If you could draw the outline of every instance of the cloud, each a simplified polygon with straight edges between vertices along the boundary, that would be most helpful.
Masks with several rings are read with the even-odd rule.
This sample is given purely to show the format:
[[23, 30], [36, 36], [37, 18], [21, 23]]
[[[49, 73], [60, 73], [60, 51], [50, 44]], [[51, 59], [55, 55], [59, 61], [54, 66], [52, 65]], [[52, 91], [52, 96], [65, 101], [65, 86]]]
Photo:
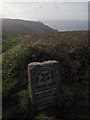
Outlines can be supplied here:
[[86, 2], [52, 2], [54, 3], [48, 2], [44, 2], [46, 3], [40, 2], [27, 2], [29, 3], [25, 2], [26, 3], [22, 2], [14, 2], [16, 3], [10, 2], [10, 3], [8, 2], [3, 4], [3, 17], [14, 18], [33, 20], [61, 20], [65, 19], [67, 20], [71, 19], [69, 20], [87, 20], [88, 18], [88, 3]]
[[2, 0], [0, 1], [9, 2], [89, 2], [89, 0]]

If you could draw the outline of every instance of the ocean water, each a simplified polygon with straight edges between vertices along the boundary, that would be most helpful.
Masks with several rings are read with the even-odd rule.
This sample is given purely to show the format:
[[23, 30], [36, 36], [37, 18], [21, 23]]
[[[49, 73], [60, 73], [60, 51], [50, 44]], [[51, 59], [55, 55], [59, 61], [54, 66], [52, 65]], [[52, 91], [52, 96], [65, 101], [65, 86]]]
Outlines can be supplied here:
[[88, 19], [87, 21], [81, 20], [73, 20], [75, 21], [67, 20], [47, 20], [49, 21], [44, 21], [44, 25], [45, 24], [53, 28], [58, 30], [59, 31], [73, 31], [84, 30], [88, 30]]

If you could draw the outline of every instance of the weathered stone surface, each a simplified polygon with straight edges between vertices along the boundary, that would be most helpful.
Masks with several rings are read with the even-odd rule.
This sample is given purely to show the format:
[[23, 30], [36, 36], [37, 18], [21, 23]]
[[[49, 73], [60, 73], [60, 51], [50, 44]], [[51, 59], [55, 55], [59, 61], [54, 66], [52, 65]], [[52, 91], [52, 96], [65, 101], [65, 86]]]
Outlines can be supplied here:
[[60, 80], [59, 73], [59, 65], [58, 61], [46, 61], [44, 62], [35, 62], [28, 64], [28, 71], [29, 87], [29, 91], [32, 102], [33, 103], [34, 103], [36, 107], [40, 109], [40, 108], [44, 108], [49, 106], [52, 105], [56, 104], [58, 100], [59, 90], [58, 91], [59, 87], [59, 78]]

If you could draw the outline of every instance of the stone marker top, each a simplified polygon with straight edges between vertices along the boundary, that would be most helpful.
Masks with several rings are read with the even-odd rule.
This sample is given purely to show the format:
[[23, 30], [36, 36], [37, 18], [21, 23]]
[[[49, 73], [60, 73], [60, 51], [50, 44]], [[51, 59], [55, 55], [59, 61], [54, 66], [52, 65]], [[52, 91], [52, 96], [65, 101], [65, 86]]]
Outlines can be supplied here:
[[58, 61], [54, 60], [48, 60], [50, 61], [38, 62], [33, 62], [27, 65], [29, 66], [34, 65], [32, 66], [36, 65], [34, 66], [38, 65], [51, 64], [58, 63]]

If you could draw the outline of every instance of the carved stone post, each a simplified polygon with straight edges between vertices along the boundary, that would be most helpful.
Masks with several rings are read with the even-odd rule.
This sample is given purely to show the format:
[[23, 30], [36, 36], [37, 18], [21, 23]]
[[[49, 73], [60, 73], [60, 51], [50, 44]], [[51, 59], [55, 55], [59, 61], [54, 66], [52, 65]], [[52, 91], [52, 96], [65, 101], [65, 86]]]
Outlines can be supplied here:
[[59, 94], [59, 82], [60, 78], [59, 73], [59, 65], [58, 61], [47, 61], [43, 62], [33, 62], [29, 64], [28, 65], [28, 71], [29, 87], [29, 91], [32, 103], [38, 108], [36, 109], [38, 109], [47, 108], [45, 107], [51, 106], [57, 104], [58, 104]]

